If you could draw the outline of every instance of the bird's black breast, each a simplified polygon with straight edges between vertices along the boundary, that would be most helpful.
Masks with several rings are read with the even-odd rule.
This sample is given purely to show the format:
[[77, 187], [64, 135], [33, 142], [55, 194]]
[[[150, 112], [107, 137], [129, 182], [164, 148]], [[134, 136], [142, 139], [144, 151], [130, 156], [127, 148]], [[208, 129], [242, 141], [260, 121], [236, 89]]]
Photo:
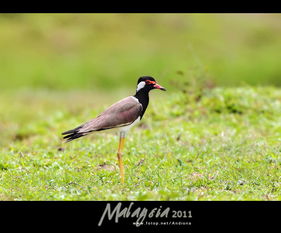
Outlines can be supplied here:
[[138, 99], [138, 100], [142, 106], [142, 109], [140, 113], [140, 118], [141, 120], [143, 116], [149, 103], [149, 97], [148, 93], [142, 92], [137, 92], [135, 96], [134, 97]]

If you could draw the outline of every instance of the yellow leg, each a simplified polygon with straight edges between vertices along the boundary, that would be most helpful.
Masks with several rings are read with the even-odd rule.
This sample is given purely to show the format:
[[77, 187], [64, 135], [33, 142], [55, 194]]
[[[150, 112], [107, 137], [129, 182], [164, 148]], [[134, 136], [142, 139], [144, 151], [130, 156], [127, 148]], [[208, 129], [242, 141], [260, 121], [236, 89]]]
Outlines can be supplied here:
[[122, 135], [120, 135], [119, 143], [118, 152], [117, 154], [119, 167], [120, 171], [121, 182], [123, 185], [124, 181], [124, 169], [122, 157], [122, 153], [124, 146], [125, 141], [125, 137]]

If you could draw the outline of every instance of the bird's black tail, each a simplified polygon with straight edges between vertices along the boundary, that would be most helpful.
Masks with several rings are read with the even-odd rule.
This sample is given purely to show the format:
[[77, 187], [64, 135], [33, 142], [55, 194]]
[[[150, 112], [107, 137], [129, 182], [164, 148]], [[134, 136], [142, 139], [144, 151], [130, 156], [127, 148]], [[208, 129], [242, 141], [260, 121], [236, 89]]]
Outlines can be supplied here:
[[78, 130], [82, 127], [80, 126], [76, 128], [68, 131], [63, 132], [62, 135], [67, 135], [62, 138], [66, 139], [66, 142], [69, 142], [75, 139], [79, 138], [86, 135], [85, 134], [85, 133], [78, 132], [80, 131]]

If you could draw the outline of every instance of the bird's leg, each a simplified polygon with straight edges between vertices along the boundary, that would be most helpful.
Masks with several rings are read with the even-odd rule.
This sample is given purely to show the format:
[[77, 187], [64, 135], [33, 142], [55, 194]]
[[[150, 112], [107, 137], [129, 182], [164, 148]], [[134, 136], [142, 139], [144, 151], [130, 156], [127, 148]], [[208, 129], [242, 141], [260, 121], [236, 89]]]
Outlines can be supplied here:
[[124, 168], [123, 164], [122, 155], [123, 150], [125, 141], [125, 134], [124, 132], [120, 132], [119, 145], [117, 154], [119, 167], [120, 171], [121, 181], [121, 183], [124, 183]]

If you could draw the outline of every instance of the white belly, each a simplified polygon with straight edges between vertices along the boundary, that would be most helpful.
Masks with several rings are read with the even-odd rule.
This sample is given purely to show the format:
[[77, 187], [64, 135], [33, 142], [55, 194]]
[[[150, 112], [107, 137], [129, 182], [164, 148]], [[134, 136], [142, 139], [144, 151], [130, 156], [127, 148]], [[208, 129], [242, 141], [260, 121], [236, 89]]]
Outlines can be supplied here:
[[120, 128], [120, 132], [124, 133], [125, 135], [129, 130], [129, 129], [140, 121], [140, 117], [139, 117], [131, 124]]

